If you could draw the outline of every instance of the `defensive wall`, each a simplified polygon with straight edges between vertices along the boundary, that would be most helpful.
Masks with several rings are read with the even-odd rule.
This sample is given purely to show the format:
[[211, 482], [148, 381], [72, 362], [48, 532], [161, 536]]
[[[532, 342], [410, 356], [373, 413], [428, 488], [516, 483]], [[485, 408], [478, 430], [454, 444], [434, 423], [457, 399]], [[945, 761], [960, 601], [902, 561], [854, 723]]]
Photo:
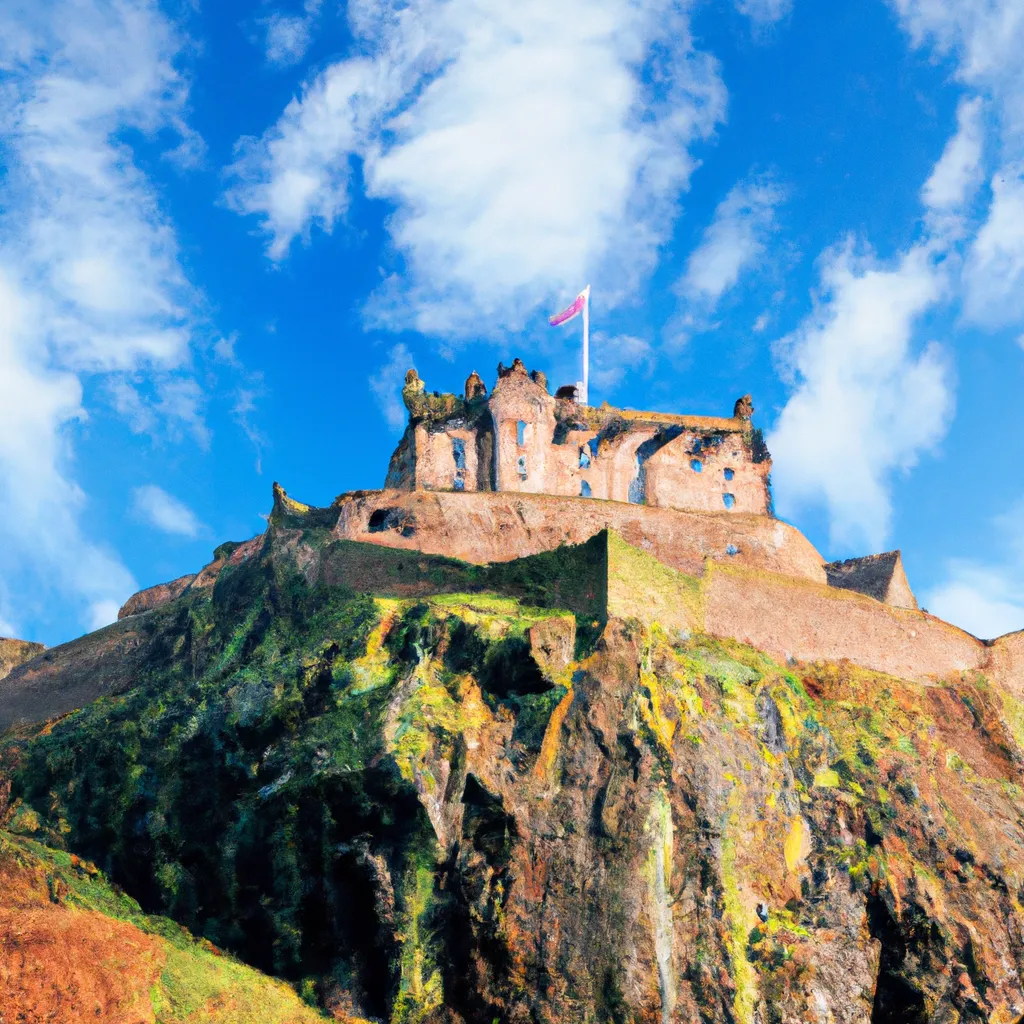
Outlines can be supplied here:
[[337, 538], [442, 555], [477, 564], [512, 560], [569, 544], [580, 544], [603, 529], [611, 528], [632, 546], [644, 550], [669, 567], [696, 575], [702, 573], [705, 559], [714, 558], [826, 583], [822, 557], [799, 531], [778, 519], [735, 512], [696, 512], [550, 495], [520, 495], [500, 492], [476, 493], [413, 491], [361, 491], [341, 495], [332, 508], [338, 511], [332, 534]]
[[[820, 557], [797, 530], [765, 517], [700, 514], [547, 496], [405, 492], [367, 492], [343, 495], [326, 510], [292, 501], [278, 487], [268, 532], [241, 544], [229, 544], [182, 589], [180, 579], [139, 593], [128, 602], [118, 623], [41, 653], [0, 677], [0, 728], [50, 718], [136, 685], [156, 643], [167, 643], [167, 621], [160, 609], [197, 590], [217, 586], [254, 557], [291, 562], [313, 583], [344, 586], [382, 596], [411, 597], [460, 592], [498, 592], [541, 607], [571, 610], [583, 626], [599, 628], [609, 619], [635, 618], [671, 629], [700, 632], [749, 644], [781, 661], [847, 661], [871, 670], [924, 682], [963, 672], [981, 672], [1024, 701], [1024, 630], [985, 642], [919, 609], [896, 607], [856, 591], [827, 586]], [[599, 520], [588, 519], [590, 509], [601, 509]], [[731, 543], [737, 553], [722, 555]]]

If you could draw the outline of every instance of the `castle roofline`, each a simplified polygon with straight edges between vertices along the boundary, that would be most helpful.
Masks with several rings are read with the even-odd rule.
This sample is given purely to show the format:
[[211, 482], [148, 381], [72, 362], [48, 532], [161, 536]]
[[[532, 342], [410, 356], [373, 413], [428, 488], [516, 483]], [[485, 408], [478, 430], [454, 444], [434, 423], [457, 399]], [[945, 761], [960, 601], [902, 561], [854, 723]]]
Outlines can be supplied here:
[[606, 403], [599, 407], [578, 406], [578, 418], [587, 422], [602, 423], [611, 416], [620, 418], [630, 422], [675, 425], [702, 431], [743, 432], [751, 429], [750, 421], [737, 417], [723, 417], [666, 413], [614, 407]]

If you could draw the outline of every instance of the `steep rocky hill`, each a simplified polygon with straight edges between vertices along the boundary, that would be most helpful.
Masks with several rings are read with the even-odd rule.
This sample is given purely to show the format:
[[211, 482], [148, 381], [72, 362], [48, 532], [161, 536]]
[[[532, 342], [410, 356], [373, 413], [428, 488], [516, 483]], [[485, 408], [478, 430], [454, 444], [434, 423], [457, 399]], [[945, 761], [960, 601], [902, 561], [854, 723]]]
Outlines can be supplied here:
[[[841, 662], [788, 662], [697, 628], [708, 613], [708, 586], [605, 533], [582, 545], [488, 566], [340, 540], [318, 518], [280, 504], [265, 539], [221, 550], [213, 569], [98, 633], [40, 655], [0, 681], [2, 822], [12, 836], [0, 850], [5, 889], [0, 1019], [79, 1019], [47, 1011], [45, 987], [33, 987], [34, 1016], [16, 1017], [18, 974], [34, 926], [51, 936], [76, 928], [93, 985], [120, 985], [126, 976], [110, 941], [150, 964], [138, 985], [138, 1020], [249, 1020], [243, 1013], [191, 1017], [146, 993], [175, 987], [165, 963], [187, 954], [199, 973], [228, 960], [141, 917], [162, 914], [253, 968], [286, 981], [322, 1014], [403, 1022], [970, 1022], [1018, 1022], [1024, 1012], [1024, 705], [979, 669], [908, 679]], [[62, 895], [80, 885], [69, 854], [91, 862], [143, 908], [113, 915]], [[265, 1020], [305, 1020], [315, 1012], [295, 1000]], [[871, 599], [843, 593], [839, 610]]]

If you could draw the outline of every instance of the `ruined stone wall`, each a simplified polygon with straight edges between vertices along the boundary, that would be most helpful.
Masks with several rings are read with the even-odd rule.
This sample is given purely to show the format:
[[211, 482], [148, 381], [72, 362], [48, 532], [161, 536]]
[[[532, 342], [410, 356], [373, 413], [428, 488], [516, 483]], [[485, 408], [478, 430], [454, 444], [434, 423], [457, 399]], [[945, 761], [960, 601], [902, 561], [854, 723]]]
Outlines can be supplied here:
[[523, 371], [516, 371], [499, 380], [489, 400], [495, 443], [495, 460], [493, 476], [497, 490], [524, 493], [551, 493], [554, 465], [549, 466], [555, 430], [555, 400]]
[[704, 435], [686, 431], [650, 456], [643, 465], [645, 498], [648, 504], [690, 508], [708, 511], [719, 511], [725, 508], [753, 514], [768, 514], [769, 508], [767, 477], [770, 462], [755, 462], [751, 448], [739, 432]]
[[695, 575], [703, 573], [705, 558], [719, 559], [825, 583], [822, 557], [799, 531], [785, 523], [767, 517], [730, 512], [702, 513], [566, 497], [501, 493], [478, 494], [443, 492], [367, 491], [341, 495], [333, 513], [337, 518], [334, 537], [442, 555], [479, 564], [508, 560], [583, 542], [607, 527], [615, 530], [630, 544], [645, 551], [672, 568]]
[[481, 478], [489, 475], [490, 467], [479, 464], [478, 432], [466, 426], [452, 428], [442, 431], [430, 430], [426, 425], [418, 424], [415, 429], [416, 464], [415, 485], [418, 489], [433, 490], [482, 490]]
[[543, 375], [529, 373], [519, 359], [509, 368], [500, 367], [497, 384], [489, 397], [477, 375], [467, 380], [466, 398], [427, 392], [412, 370], [404, 391], [411, 422], [391, 461], [384, 487], [428, 491], [495, 491], [585, 497], [696, 511], [732, 510], [756, 514], [770, 513], [768, 452], [755, 453], [749, 419], [714, 417], [688, 417], [578, 405], [573, 399], [557, 399], [548, 393]]
[[784, 660], [790, 658], [806, 661], [847, 659], [865, 667], [909, 679], [946, 676], [953, 672], [989, 668], [989, 649], [978, 639], [950, 624], [921, 611], [893, 607], [861, 594], [744, 567], [710, 564], [703, 582], [705, 631], [716, 636], [734, 638]]

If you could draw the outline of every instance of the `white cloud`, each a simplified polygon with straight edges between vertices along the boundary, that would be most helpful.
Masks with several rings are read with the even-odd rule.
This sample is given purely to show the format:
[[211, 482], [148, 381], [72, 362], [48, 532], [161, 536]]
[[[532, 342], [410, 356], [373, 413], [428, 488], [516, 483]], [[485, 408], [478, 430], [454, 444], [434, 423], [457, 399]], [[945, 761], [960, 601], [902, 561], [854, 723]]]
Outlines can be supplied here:
[[117, 600], [106, 599], [90, 605], [87, 623], [90, 630], [99, 629], [116, 621], [120, 605]]
[[412, 354], [403, 342], [392, 346], [387, 360], [369, 380], [369, 387], [375, 398], [379, 408], [392, 431], [401, 431], [407, 423], [407, 414], [402, 397], [402, 392], [406, 370], [415, 366]]
[[[19, 593], [42, 609], [49, 593], [58, 592], [80, 604], [83, 624], [92, 626], [131, 593], [136, 583], [115, 554], [85, 534], [78, 519], [87, 499], [70, 475], [74, 421], [85, 419], [82, 380], [93, 374], [149, 375], [180, 382], [187, 366], [195, 298], [182, 272], [173, 228], [161, 211], [157, 193], [135, 162], [125, 135], [169, 131], [194, 153], [197, 138], [182, 121], [187, 89], [174, 65], [180, 44], [172, 25], [149, 0], [123, 0], [115, 5], [92, 0], [59, 0], [49, 5], [13, 0], [0, 8], [0, 70], [6, 82], [0, 94], [0, 128], [5, 140], [5, 175], [0, 184], [0, 506], [5, 535], [0, 550], [0, 593]], [[166, 414], [199, 429], [199, 399], [189, 408], [190, 383], [164, 387]], [[180, 145], [169, 156], [180, 160], [184, 153]]]
[[923, 602], [932, 613], [982, 638], [992, 638], [1024, 628], [1024, 589], [1013, 585], [1013, 581], [996, 569], [965, 562], [950, 562], [948, 579], [927, 593]]
[[970, 320], [994, 328], [1020, 322], [1024, 316], [1021, 288], [1024, 283], [1024, 187], [1020, 181], [1024, 162], [1024, 60], [1024, 5], [1016, 0], [891, 0], [915, 46], [930, 45], [937, 53], [957, 59], [957, 77], [974, 90], [991, 96], [998, 123], [998, 149], [1001, 165], [992, 178], [992, 199], [986, 220], [969, 252], [965, 273], [965, 313]]
[[638, 277], [652, 268], [695, 164], [687, 147], [710, 133], [724, 112], [724, 92], [714, 60], [694, 49], [685, 15], [669, 0], [640, 5], [624, 0], [520, 0], [415, 0], [398, 10], [362, 0], [348, 8], [360, 55], [331, 65], [313, 80], [267, 133], [241, 143], [230, 201], [237, 210], [261, 216], [272, 259], [282, 259], [293, 241], [315, 225], [328, 232], [349, 205], [350, 160], [361, 159], [368, 194], [395, 204], [389, 228], [406, 266], [378, 295], [368, 314], [382, 324], [448, 334], [519, 325], [527, 311], [588, 279], [603, 288], [606, 304], [626, 297]]
[[742, 274], [766, 249], [768, 237], [776, 226], [775, 209], [784, 199], [784, 192], [767, 177], [737, 183], [718, 206], [712, 223], [706, 230], [699, 245], [690, 256], [680, 286], [682, 293], [713, 308], [724, 293], [734, 287]]
[[957, 113], [958, 131], [948, 142], [939, 161], [934, 168], [922, 191], [922, 198], [926, 206], [937, 211], [957, 210], [967, 203], [981, 182], [984, 132], [981, 116], [982, 106], [980, 98], [961, 100]]
[[922, 602], [931, 612], [983, 638], [992, 638], [1024, 628], [1024, 500], [1020, 500], [1007, 514], [996, 517], [991, 526], [1000, 542], [1001, 556], [995, 565], [968, 559], [952, 559], [946, 565], [946, 578], [927, 593]]
[[991, 182], [993, 196], [987, 219], [974, 240], [965, 268], [966, 295], [965, 312], [975, 322], [994, 327], [1024, 321], [1024, 162], [1004, 166]]
[[282, 67], [290, 66], [300, 61], [305, 54], [312, 40], [314, 26], [321, 6], [321, 0], [306, 0], [303, 15], [290, 15], [275, 11], [261, 23], [266, 32], [265, 43], [266, 58], [269, 63]]
[[920, 451], [934, 445], [944, 433], [953, 407], [952, 391], [943, 354], [935, 344], [915, 352], [912, 342], [917, 319], [944, 295], [944, 280], [934, 253], [922, 244], [912, 249], [889, 268], [871, 256], [857, 256], [849, 243], [824, 256], [821, 272], [822, 285], [812, 313], [797, 330], [778, 344], [777, 358], [796, 386], [768, 440], [775, 459], [773, 477], [780, 514], [792, 516], [805, 505], [824, 504], [829, 511], [833, 545], [843, 549], [880, 550], [886, 538], [891, 513], [889, 487], [893, 472], [914, 465]]
[[771, 320], [771, 314], [767, 311], [763, 311], [756, 319], [752, 326], [752, 331], [756, 333], [763, 333], [769, 325]]
[[735, 4], [738, 11], [751, 19], [755, 26], [763, 26], [772, 24], [784, 18], [792, 10], [792, 0], [736, 0]]
[[132, 511], [140, 519], [150, 525], [166, 533], [194, 538], [203, 530], [203, 525], [188, 506], [158, 486], [150, 484], [134, 488], [132, 494]]
[[654, 369], [656, 357], [653, 347], [646, 339], [631, 335], [608, 336], [601, 332], [596, 332], [591, 341], [592, 366], [590, 373], [590, 388], [611, 393], [629, 373], [633, 377], [650, 375]]
[[307, 18], [275, 14], [266, 23], [266, 55], [268, 62], [280, 66], [289, 66], [302, 59], [311, 40], [311, 27]]

